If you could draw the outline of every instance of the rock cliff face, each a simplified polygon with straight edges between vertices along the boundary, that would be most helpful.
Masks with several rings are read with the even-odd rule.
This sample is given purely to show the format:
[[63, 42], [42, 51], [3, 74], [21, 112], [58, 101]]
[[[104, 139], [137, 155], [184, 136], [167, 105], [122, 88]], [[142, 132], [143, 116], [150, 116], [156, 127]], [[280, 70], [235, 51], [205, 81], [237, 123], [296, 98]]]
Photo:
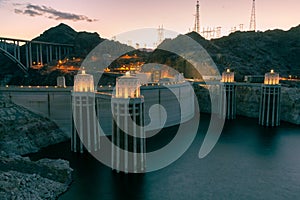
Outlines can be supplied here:
[[47, 179], [35, 174], [26, 174], [14, 171], [4, 172], [0, 171], [1, 186], [0, 195], [0, 199], [6, 200], [11, 199], [34, 199], [38, 200], [45, 199], [56, 199], [60, 193], [63, 193], [66, 189], [66, 185]]
[[60, 160], [56, 160], [44, 159], [34, 162], [30, 161], [30, 159], [26, 157], [26, 158], [13, 154], [8, 154], [4, 152], [0, 152], [0, 199], [55, 199], [62, 193], [66, 191], [71, 181], [71, 174], [72, 170], [69, 166], [68, 161]]
[[58, 127], [54, 122], [49, 121], [49, 120], [31, 112], [24, 108], [15, 104], [11, 103], [8, 96], [0, 96], [0, 149], [8, 153], [14, 153], [23, 155], [28, 153], [37, 152], [40, 148], [67, 140], [68, 138]]
[[283, 86], [282, 90], [281, 103], [282, 101], [281, 108], [281, 119], [295, 124], [300, 124], [300, 88], [284, 88]]
[[44, 159], [34, 162], [26, 157], [22, 157], [16, 154], [24, 155], [28, 153], [37, 152], [40, 148], [67, 140], [68, 138], [57, 126], [54, 122], [35, 114], [20, 106], [18, 106], [12, 103], [7, 96], [0, 95], [0, 199], [56, 199], [59, 195], [67, 190], [68, 186], [71, 182], [71, 174], [72, 170], [69, 166], [69, 161]]
[[240, 87], [237, 87], [236, 94], [236, 101], [237, 105], [236, 109], [237, 115], [240, 115], [248, 117], [257, 118], [259, 117], [259, 106], [260, 102], [261, 88], [259, 87], [253, 87], [244, 86]]
[[[254, 117], [254, 118], [259, 116], [259, 106], [261, 90], [260, 87], [247, 87], [237, 87], [237, 114], [249, 117]], [[300, 124], [300, 95], [299, 97], [300, 89], [298, 88], [293, 88], [281, 87], [281, 98], [281, 120], [295, 124]]]
[[[259, 114], [259, 106], [261, 91], [261, 87], [243, 86], [238, 86], [236, 92], [236, 101], [237, 105], [236, 110], [238, 115], [254, 118], [258, 118]], [[300, 123], [300, 88], [292, 88], [282, 87], [281, 100], [281, 120], [284, 121], [299, 125]], [[206, 88], [198, 86], [199, 85], [194, 85], [195, 92], [197, 96], [201, 112], [207, 113], [211, 113], [211, 102], [208, 91]], [[212, 101], [216, 101], [215, 100], [212, 96]], [[218, 92], [214, 93], [218, 95]]]

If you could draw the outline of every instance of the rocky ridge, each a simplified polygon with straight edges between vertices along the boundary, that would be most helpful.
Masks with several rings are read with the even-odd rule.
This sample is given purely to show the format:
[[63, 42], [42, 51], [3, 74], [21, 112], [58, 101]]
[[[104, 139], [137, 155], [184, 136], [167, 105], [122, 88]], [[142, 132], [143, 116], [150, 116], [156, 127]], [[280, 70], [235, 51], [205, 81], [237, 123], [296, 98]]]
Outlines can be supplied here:
[[[272, 69], [276, 70], [280, 75], [285, 76], [291, 75], [300, 76], [300, 56], [300, 25], [287, 31], [279, 30], [270, 30], [263, 32], [242, 32], [238, 31], [222, 38], [210, 40], [205, 40], [202, 36], [195, 32], [188, 33], [183, 36], [188, 36], [204, 48], [210, 56], [220, 72], [229, 67], [235, 71], [236, 79], [238, 81], [242, 81], [245, 75], [262, 75]], [[201, 78], [200, 74], [193, 72], [193, 66], [182, 58], [169, 52], [164, 52], [158, 49], [154, 51], [150, 58], [152, 62], [157, 62], [171, 66], [181, 72], [184, 72], [186, 77], [190, 78], [194, 77]], [[175, 49], [177, 45], [188, 45], [180, 42], [183, 35], [179, 35], [177, 38], [165, 40], [158, 48], [165, 46], [171, 46]], [[196, 56], [200, 53], [193, 50], [193, 46], [190, 46], [190, 50], [187, 54]]]

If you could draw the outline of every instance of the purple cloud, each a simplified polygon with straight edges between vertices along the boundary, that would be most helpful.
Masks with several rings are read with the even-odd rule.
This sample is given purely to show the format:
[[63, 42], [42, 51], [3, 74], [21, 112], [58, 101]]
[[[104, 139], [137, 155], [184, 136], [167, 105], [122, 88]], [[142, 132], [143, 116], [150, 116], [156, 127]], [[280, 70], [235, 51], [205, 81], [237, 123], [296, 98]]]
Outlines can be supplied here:
[[92, 22], [97, 21], [96, 19], [92, 19], [84, 15], [75, 14], [73, 13], [63, 12], [52, 8], [47, 6], [41, 5], [36, 5], [28, 3], [29, 4], [14, 4], [14, 6], [19, 7], [14, 10], [14, 12], [17, 14], [22, 14], [27, 15], [33, 17], [40, 16], [44, 16], [50, 19], [60, 20], [64, 20], [79, 21], [83, 21]]

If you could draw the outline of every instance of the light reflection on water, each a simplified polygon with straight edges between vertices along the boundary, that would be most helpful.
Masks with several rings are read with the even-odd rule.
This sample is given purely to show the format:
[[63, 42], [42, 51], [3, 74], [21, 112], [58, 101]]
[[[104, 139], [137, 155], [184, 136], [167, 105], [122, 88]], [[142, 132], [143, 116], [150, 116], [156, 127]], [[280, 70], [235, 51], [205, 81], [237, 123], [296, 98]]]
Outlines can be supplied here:
[[[43, 157], [68, 159], [74, 171], [73, 175], [74, 181], [68, 191], [59, 198], [60, 200], [73, 199], [193, 199], [297, 199], [300, 194], [300, 127], [283, 122], [279, 128], [267, 128], [257, 125], [257, 119], [252, 119], [240, 117], [236, 120], [227, 122], [219, 141], [211, 153], [201, 161], [197, 156], [207, 128], [209, 117], [201, 114], [201, 122], [197, 137], [192, 145], [180, 159], [164, 169], [142, 175], [131, 175], [117, 174], [88, 155], [71, 154], [68, 143], [59, 144], [47, 148], [38, 153], [31, 156], [34, 160]], [[158, 147], [169, 141], [176, 127], [167, 130], [162, 138], [148, 142], [148, 147]]]

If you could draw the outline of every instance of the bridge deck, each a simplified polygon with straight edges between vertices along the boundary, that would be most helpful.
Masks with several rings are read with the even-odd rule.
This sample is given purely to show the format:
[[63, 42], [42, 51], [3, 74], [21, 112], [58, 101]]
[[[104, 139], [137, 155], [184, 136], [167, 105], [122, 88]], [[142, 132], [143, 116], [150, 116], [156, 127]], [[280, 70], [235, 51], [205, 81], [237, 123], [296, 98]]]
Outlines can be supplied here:
[[70, 44], [63, 44], [59, 43], [47, 42], [34, 40], [30, 40], [18, 39], [14, 38], [0, 37], [0, 40], [9, 41], [17, 41], [26, 43], [41, 44], [50, 45], [57, 46], [61, 46], [74, 47], [74, 45]]

